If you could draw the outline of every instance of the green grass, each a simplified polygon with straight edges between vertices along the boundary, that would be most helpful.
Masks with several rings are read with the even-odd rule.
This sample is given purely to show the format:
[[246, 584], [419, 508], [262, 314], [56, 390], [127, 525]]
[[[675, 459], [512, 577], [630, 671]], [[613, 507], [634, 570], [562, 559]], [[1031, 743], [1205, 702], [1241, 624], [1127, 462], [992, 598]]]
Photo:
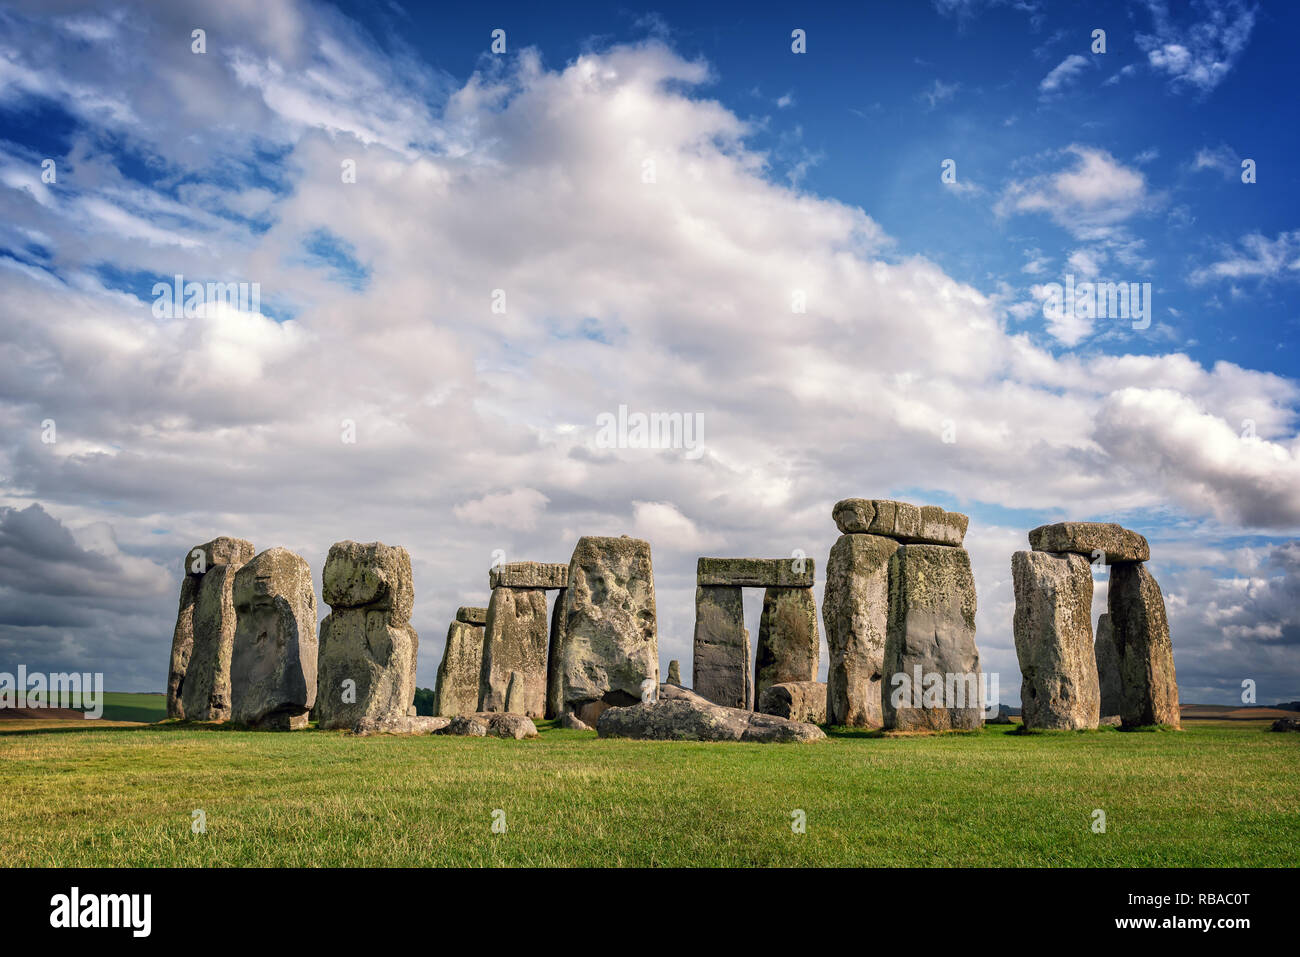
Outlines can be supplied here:
[[[1293, 866], [1300, 855], [1300, 735], [1265, 733], [1260, 726], [1192, 727], [1182, 732], [1008, 734], [1004, 725], [965, 735], [887, 738], [848, 732], [811, 746], [616, 741], [547, 725], [539, 738], [523, 742], [435, 736], [355, 738], [339, 732], [259, 733], [175, 725], [87, 728], [79, 722], [56, 727], [17, 722], [0, 730], [0, 761], [6, 785], [0, 795], [0, 849], [7, 866], [480, 865], [1118, 865]], [[207, 833], [191, 833], [192, 810], [206, 811]], [[807, 833], [791, 832], [791, 811], [806, 811]], [[491, 833], [493, 809], [505, 810], [507, 833]], [[1106, 811], [1107, 833], [1092, 833], [1092, 813]]]

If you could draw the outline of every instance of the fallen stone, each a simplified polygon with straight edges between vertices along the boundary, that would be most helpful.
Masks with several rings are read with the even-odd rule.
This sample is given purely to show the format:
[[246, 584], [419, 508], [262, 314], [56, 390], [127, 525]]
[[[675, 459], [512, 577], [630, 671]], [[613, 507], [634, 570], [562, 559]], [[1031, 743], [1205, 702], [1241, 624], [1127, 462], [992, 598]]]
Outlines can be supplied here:
[[1113, 523], [1063, 522], [1038, 527], [1029, 532], [1029, 541], [1032, 549], [1046, 552], [1082, 554], [1090, 559], [1099, 558], [1103, 564], [1127, 562], [1144, 562], [1149, 560], [1149, 545], [1144, 536]]
[[815, 561], [810, 558], [766, 559], [734, 558], [713, 558], [701, 557], [697, 563], [697, 585], [704, 586], [778, 587], [811, 588], [815, 581]]
[[719, 706], [685, 689], [665, 684], [660, 686], [658, 700], [653, 704], [639, 703], [631, 706], [610, 708], [601, 715], [597, 728], [599, 737], [650, 740], [740, 741], [783, 743], [811, 742], [824, 739], [825, 735], [817, 725], [792, 721], [775, 716]]
[[769, 587], [765, 590], [757, 645], [755, 654], [754, 701], [758, 700], [766, 688], [777, 683], [814, 681], [817, 675], [820, 652], [820, 639], [815, 598], [812, 588]]
[[365, 717], [353, 728], [353, 733], [360, 736], [379, 735], [417, 735], [437, 733], [448, 726], [452, 719], [444, 716], [388, 716], [386, 717]]
[[234, 574], [233, 601], [236, 614], [236, 626], [231, 660], [232, 720], [253, 727], [281, 730], [305, 727], [316, 697], [318, 644], [316, 634], [317, 613], [310, 568], [303, 558], [284, 548], [270, 548], [256, 556]]
[[548, 646], [548, 622], [546, 597], [543, 589], [500, 587], [492, 591], [485, 630], [477, 712], [506, 712], [512, 672], [520, 676], [511, 704], [529, 717], [541, 717], [545, 714]]
[[409, 622], [414, 603], [410, 557], [404, 548], [382, 544], [345, 541], [331, 546], [322, 574], [323, 594], [332, 611], [321, 623], [318, 661], [317, 718], [320, 729], [353, 728], [366, 718], [404, 717], [414, 701], [419, 636]]
[[485, 626], [487, 611], [486, 607], [481, 607], [460, 606], [456, 613], [456, 621], [481, 627]]
[[485, 629], [457, 619], [449, 625], [443, 656], [437, 672], [434, 703], [434, 715], [449, 717], [476, 711], [478, 706]]
[[566, 712], [561, 719], [561, 726], [566, 729], [587, 731], [594, 730], [592, 727], [571, 713]]
[[1109, 613], [1103, 613], [1098, 617], [1096, 639], [1094, 644], [1100, 699], [1100, 715], [1118, 715], [1122, 708], [1122, 681], [1120, 672], [1119, 657]]
[[579, 540], [571, 557], [564, 599], [564, 620], [558, 640], [558, 713], [570, 712], [592, 725], [600, 708], [639, 702], [645, 680], [659, 682], [659, 663], [654, 579], [649, 542], [629, 537], [583, 537]]
[[1300, 731], [1300, 718], [1288, 717], [1283, 717], [1274, 721], [1270, 728], [1272, 732]]
[[[885, 729], [896, 730], [969, 730], [981, 727], [983, 689], [978, 650], [975, 643], [976, 592], [968, 555], [962, 548], [929, 544], [909, 544], [900, 546], [890, 560], [889, 614], [884, 657], [885, 686], [881, 702]], [[934, 693], [934, 675], [938, 682], [938, 694]]]
[[742, 590], [740, 586], [720, 586], [698, 585], [696, 591], [696, 612], [693, 651], [693, 681], [695, 692], [711, 702], [726, 707], [750, 709], [753, 701], [749, 653], [749, 634], [744, 625]]
[[958, 546], [962, 544], [970, 520], [963, 513], [949, 512], [937, 506], [918, 506], [899, 501], [850, 498], [839, 502], [833, 507], [832, 516], [840, 532], [847, 534], [868, 534], [888, 537], [904, 543], [915, 544], [925, 543]]
[[488, 713], [480, 712], [457, 716], [449, 720], [448, 725], [432, 733], [465, 736], [490, 736], [507, 739], [520, 740], [537, 736], [538, 732], [534, 722], [525, 715], [515, 713], [497, 712]]
[[1013, 635], [1022, 678], [1021, 697], [1022, 719], [1026, 729], [1074, 730], [1095, 729], [1100, 715], [1100, 695], [1091, 626], [1093, 583], [1090, 561], [1082, 555], [1027, 551], [1015, 552], [1011, 558], [1015, 605]]
[[1117, 714], [1102, 716], [1099, 720], [1099, 727], [1119, 727], [1122, 723], [1121, 717]]
[[1158, 584], [1142, 563], [1117, 563], [1111, 567], [1108, 591], [1108, 608], [1120, 665], [1123, 693], [1120, 714], [1125, 727], [1160, 725], [1177, 728], [1182, 726], [1171, 641], [1163, 598]]
[[827, 687], [825, 683], [810, 680], [772, 684], [761, 692], [757, 710], [762, 713], [776, 716], [795, 721], [816, 724], [827, 724]]
[[492, 566], [489, 573], [489, 588], [507, 587], [535, 589], [561, 589], [567, 586], [569, 566], [561, 563], [517, 562]]
[[680, 666], [679, 661], [674, 659], [669, 662], [667, 678], [666, 683], [678, 686], [682, 686], [682, 682], [680, 674]]
[[882, 727], [882, 679], [889, 606], [889, 560], [899, 546], [894, 539], [876, 535], [844, 534], [832, 546], [827, 568], [822, 609], [828, 647], [827, 720], [829, 724], [874, 728]]

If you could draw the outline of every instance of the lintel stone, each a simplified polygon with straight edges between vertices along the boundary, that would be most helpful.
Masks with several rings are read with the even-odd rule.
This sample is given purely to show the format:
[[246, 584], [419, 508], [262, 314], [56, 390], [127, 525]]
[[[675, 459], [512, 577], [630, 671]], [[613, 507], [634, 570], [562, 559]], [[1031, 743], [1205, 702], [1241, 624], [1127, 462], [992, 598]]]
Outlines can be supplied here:
[[568, 565], [559, 563], [515, 562], [495, 566], [490, 569], [489, 578], [489, 588], [506, 587], [548, 589], [561, 589], [567, 587]]
[[697, 564], [697, 586], [779, 587], [812, 588], [815, 580], [815, 564], [812, 558], [755, 559], [745, 558], [713, 558], [701, 557]]

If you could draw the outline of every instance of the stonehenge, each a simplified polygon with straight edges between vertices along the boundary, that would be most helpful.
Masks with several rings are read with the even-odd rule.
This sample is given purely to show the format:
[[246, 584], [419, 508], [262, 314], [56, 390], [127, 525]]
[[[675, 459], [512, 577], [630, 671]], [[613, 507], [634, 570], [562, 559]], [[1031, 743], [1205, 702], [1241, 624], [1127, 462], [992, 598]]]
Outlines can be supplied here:
[[816, 725], [743, 709], [720, 706], [689, 690], [665, 683], [659, 687], [657, 701], [609, 708], [600, 715], [596, 729], [600, 738], [629, 738], [646, 740], [738, 741], [770, 743], [808, 743], [826, 739], [825, 733]]
[[[815, 680], [821, 652], [813, 591], [815, 576], [814, 561], [809, 558], [774, 559], [700, 558], [697, 562], [696, 608], [693, 669], [695, 693], [720, 706], [750, 710], [766, 688], [777, 683]], [[752, 677], [749, 662], [749, 634], [744, 625], [742, 591], [743, 587], [764, 587], [763, 609]]]
[[827, 689], [825, 683], [814, 681], [797, 681], [772, 684], [763, 690], [756, 710], [761, 713], [813, 724], [827, 724]]
[[[1026, 729], [1085, 729], [1098, 727], [1102, 720], [1118, 714], [1121, 727], [1156, 725], [1180, 728], [1177, 686], [1169, 631], [1162, 593], [1146, 566], [1150, 551], [1146, 537], [1114, 523], [1064, 522], [1034, 528], [1028, 535], [1032, 551], [1015, 552], [1012, 562], [1016, 601], [1015, 642], [1022, 675], [1022, 712]], [[1110, 566], [1106, 613], [1099, 618], [1095, 643], [1091, 625], [1092, 563]]]
[[438, 668], [434, 700], [434, 715], [448, 717], [475, 711], [478, 704], [487, 609], [462, 606], [449, 626], [442, 660]]
[[317, 713], [320, 728], [352, 728], [364, 719], [405, 716], [414, 699], [419, 636], [409, 622], [415, 604], [410, 558], [405, 549], [376, 542], [364, 544], [346, 540], [331, 546], [322, 574], [322, 597], [332, 611], [320, 624]]
[[546, 590], [566, 588], [568, 569], [565, 565], [528, 562], [495, 565], [489, 572], [490, 598], [486, 613], [476, 711], [484, 712], [514, 712], [533, 717], [544, 717], [547, 703], [549, 637]]
[[177, 623], [174, 632], [169, 673], [167, 706], [168, 716], [203, 721], [225, 721], [231, 715], [231, 655], [236, 626], [232, 591], [235, 572], [255, 556], [252, 542], [223, 536], [192, 549], [186, 554]]

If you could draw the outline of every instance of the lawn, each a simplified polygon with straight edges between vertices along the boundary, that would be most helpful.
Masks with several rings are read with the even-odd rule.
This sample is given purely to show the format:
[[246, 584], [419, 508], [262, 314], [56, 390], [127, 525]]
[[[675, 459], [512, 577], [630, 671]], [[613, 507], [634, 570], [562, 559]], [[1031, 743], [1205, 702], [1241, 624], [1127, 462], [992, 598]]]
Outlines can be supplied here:
[[[539, 738], [522, 742], [435, 736], [355, 738], [340, 732], [258, 733], [177, 725], [96, 727], [91, 722], [11, 722], [0, 726], [0, 762], [7, 784], [0, 796], [0, 845], [7, 865], [66, 866], [390, 865], [409, 866], [556, 865], [766, 865], [1295, 866], [1300, 860], [1300, 735], [1267, 733], [1259, 723], [1193, 726], [1182, 732], [1009, 734], [1003, 725], [964, 735], [884, 738], [843, 731], [816, 745], [778, 745], [616, 741], [545, 725]], [[1105, 811], [1106, 833], [1093, 832], [1095, 809]], [[806, 834], [791, 830], [796, 809], [806, 816]], [[207, 832], [194, 834], [190, 823], [202, 809]]]

